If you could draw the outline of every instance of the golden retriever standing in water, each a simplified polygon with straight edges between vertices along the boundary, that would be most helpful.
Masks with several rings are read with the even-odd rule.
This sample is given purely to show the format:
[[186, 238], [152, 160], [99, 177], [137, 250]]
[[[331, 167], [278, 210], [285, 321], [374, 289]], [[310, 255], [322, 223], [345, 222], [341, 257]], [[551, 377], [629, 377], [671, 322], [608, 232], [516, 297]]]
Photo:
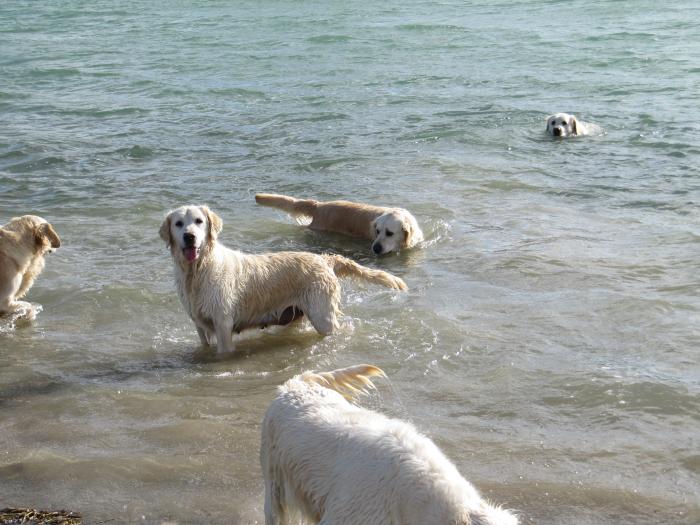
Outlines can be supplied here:
[[293, 518], [300, 518], [305, 523], [324, 525], [518, 525], [517, 517], [510, 512], [486, 502], [430, 439], [420, 434], [412, 425], [357, 406], [349, 402], [356, 393], [372, 386], [369, 376], [385, 376], [382, 370], [370, 365], [359, 365], [326, 373], [306, 372], [289, 380], [280, 387], [264, 418], [261, 442], [261, 465], [265, 483], [265, 525], [289, 524]]
[[308, 217], [312, 219], [308, 227], [314, 230], [330, 231], [356, 237], [372, 240], [372, 251], [378, 255], [413, 247], [423, 240], [423, 234], [416, 220], [410, 212], [401, 208], [389, 208], [345, 201], [322, 201], [298, 199], [282, 195], [261, 193], [255, 196], [256, 202], [261, 205], [278, 208], [297, 218]]
[[0, 314], [4, 314], [16, 312], [22, 309], [26, 309], [29, 316], [33, 317], [33, 309], [30, 303], [19, 300], [28, 292], [37, 276], [41, 273], [45, 263], [44, 257], [47, 253], [51, 253], [62, 244], [52, 225], [42, 218], [34, 215], [26, 215], [13, 218], [0, 229]]
[[318, 255], [306, 252], [284, 252], [254, 255], [229, 249], [216, 241], [223, 225], [221, 219], [207, 207], [190, 205], [177, 208], [168, 214], [160, 228], [160, 236], [167, 243], [174, 261], [176, 282], [180, 299], [186, 311], [195, 324], [202, 345], [207, 346], [215, 335], [219, 352], [233, 352], [232, 334], [248, 328], [279, 324], [287, 324], [305, 314], [316, 331], [323, 335], [329, 334], [338, 327], [340, 288], [338, 277], [353, 276], [391, 288], [403, 290], [408, 289], [403, 280], [386, 272], [369, 269], [339, 255]]

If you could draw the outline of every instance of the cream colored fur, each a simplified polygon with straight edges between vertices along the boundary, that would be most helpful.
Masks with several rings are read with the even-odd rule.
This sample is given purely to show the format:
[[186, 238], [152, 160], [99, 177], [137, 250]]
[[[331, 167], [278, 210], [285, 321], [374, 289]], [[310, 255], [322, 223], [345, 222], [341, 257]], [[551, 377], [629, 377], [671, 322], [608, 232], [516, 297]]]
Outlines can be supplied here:
[[44, 268], [44, 256], [60, 246], [60, 239], [53, 227], [43, 218], [32, 215], [12, 218], [7, 224], [0, 228], [0, 314], [12, 313], [24, 308], [31, 317], [33, 311], [31, 304], [20, 300], [30, 289], [34, 281]]
[[575, 116], [567, 113], [557, 113], [548, 117], [546, 123], [546, 131], [551, 135], [556, 137], [565, 138], [575, 136], [580, 136], [598, 134], [602, 132], [601, 128], [594, 124], [578, 120]]
[[401, 208], [389, 208], [345, 201], [322, 201], [298, 199], [282, 195], [261, 193], [256, 195], [256, 202], [261, 205], [278, 208], [296, 217], [308, 217], [312, 219], [309, 228], [316, 230], [328, 231], [371, 240], [372, 251], [378, 255], [413, 247], [423, 240], [423, 234], [416, 220], [410, 212]]
[[255, 255], [229, 249], [218, 242], [217, 237], [222, 228], [222, 220], [206, 206], [183, 206], [169, 213], [161, 226], [160, 235], [166, 242], [174, 260], [177, 289], [184, 308], [196, 326], [202, 345], [207, 345], [216, 337], [219, 352], [233, 351], [232, 333], [248, 328], [265, 326], [269, 324], [286, 324], [302, 312], [321, 335], [328, 335], [338, 327], [340, 288], [338, 277], [351, 276], [400, 290], [408, 289], [403, 280], [386, 272], [369, 269], [339, 255], [318, 255], [306, 252], [284, 252]]
[[264, 418], [261, 443], [261, 465], [265, 482], [265, 525], [281, 525], [299, 522], [323, 525], [517, 525], [518, 521], [513, 513], [485, 501], [430, 439], [420, 434], [412, 425], [357, 406], [347, 401], [356, 393], [372, 386], [369, 376], [384, 376], [383, 371], [371, 365], [359, 365], [326, 373], [304, 373], [289, 380], [280, 387]]

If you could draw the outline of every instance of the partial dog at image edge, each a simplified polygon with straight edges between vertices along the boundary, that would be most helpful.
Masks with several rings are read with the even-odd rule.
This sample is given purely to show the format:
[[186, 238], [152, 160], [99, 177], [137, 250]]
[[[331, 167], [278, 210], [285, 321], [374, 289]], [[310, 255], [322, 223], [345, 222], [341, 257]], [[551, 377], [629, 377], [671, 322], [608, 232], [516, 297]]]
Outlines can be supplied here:
[[413, 425], [352, 404], [350, 400], [360, 392], [373, 387], [370, 376], [386, 376], [382, 370], [372, 365], [359, 365], [324, 373], [306, 372], [287, 381], [280, 387], [263, 420], [260, 457], [265, 486], [264, 512], [266, 525], [288, 524], [293, 518], [320, 525], [430, 525], [434, 524], [473, 525], [518, 525], [518, 519], [512, 512], [485, 501], [431, 440], [419, 433]]
[[577, 136], [596, 135], [602, 133], [602, 128], [598, 125], [578, 120], [574, 115], [566, 113], [556, 113], [546, 118], [546, 132], [555, 137], [562, 138]]
[[403, 208], [382, 207], [340, 200], [326, 202], [309, 199], [302, 199], [276, 194], [258, 193], [255, 198], [258, 204], [279, 209], [288, 213], [296, 218], [307, 217], [312, 219], [308, 227], [313, 230], [328, 231], [371, 240], [372, 253], [380, 255], [413, 247], [423, 240], [423, 234], [414, 216]]
[[61, 245], [60, 238], [51, 224], [41, 217], [33, 215], [26, 215], [12, 218], [9, 222], [0, 228], [0, 314], [20, 314], [29, 320], [33, 319], [37, 311], [29, 302], [19, 300], [25, 296], [44, 267], [46, 254], [51, 253]]
[[216, 240], [223, 226], [222, 219], [206, 206], [189, 205], [180, 207], [168, 213], [160, 228], [159, 234], [169, 247], [174, 262], [176, 283], [180, 299], [187, 313], [194, 322], [203, 347], [209, 345], [215, 336], [218, 352], [229, 352], [234, 350], [232, 335], [245, 329], [288, 324], [305, 315], [316, 331], [327, 336], [339, 327], [341, 287], [338, 278], [354, 277], [395, 289], [406, 290], [407, 286], [402, 279], [386, 272], [365, 267], [339, 255], [319, 255], [307, 252], [284, 252], [261, 254], [249, 254], [227, 248]]

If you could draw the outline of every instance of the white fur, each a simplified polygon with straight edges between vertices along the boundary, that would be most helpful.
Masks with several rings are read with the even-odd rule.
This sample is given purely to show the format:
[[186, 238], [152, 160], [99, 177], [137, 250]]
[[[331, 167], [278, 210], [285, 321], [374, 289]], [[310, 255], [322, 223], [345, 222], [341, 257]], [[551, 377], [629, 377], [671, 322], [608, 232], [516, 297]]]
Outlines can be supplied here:
[[283, 525], [298, 517], [305, 523], [325, 525], [517, 525], [518, 520], [511, 512], [486, 502], [430, 439], [422, 435], [410, 424], [351, 404], [337, 391], [331, 376], [342, 376], [346, 385], [348, 376], [361, 375], [368, 364], [323, 374], [305, 374], [292, 378], [280, 387], [264, 418], [261, 445], [261, 464], [266, 486], [265, 503], [266, 525]]
[[222, 226], [222, 220], [206, 206], [183, 206], [169, 213], [161, 226], [160, 235], [169, 247], [175, 264], [175, 278], [180, 299], [186, 311], [195, 324], [202, 345], [206, 346], [216, 338], [218, 352], [229, 352], [234, 350], [232, 334], [245, 329], [292, 322], [301, 315], [306, 315], [316, 331], [323, 335], [331, 334], [338, 326], [340, 287], [338, 277], [347, 276], [359, 277], [394, 289], [406, 289], [405, 283], [399, 278], [385, 272], [364, 267], [338, 255], [318, 255], [306, 252], [284, 252], [255, 255], [228, 249], [216, 240]]
[[386, 254], [391, 252], [398, 251], [402, 248], [410, 248], [423, 241], [423, 234], [414, 217], [407, 210], [396, 208], [382, 214], [373, 221], [371, 226], [372, 248], [373, 252], [378, 255]]
[[599, 126], [579, 120], [573, 115], [566, 113], [557, 113], [547, 118], [546, 127], [546, 131], [553, 136], [563, 138], [596, 134], [600, 133], [601, 129]]

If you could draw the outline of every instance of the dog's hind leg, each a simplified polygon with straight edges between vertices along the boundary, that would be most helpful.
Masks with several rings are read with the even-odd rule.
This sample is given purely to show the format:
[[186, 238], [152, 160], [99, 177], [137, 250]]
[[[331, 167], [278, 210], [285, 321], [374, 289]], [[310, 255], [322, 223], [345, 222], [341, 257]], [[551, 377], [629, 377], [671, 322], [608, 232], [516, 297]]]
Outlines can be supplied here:
[[265, 484], [265, 499], [264, 503], [265, 521], [265, 525], [285, 525], [287, 522], [286, 514], [282, 502], [281, 488], [279, 484], [273, 480], [266, 479]]
[[339, 327], [338, 318], [340, 311], [338, 306], [340, 301], [340, 284], [335, 280], [326, 286], [320, 286], [312, 290], [304, 297], [304, 301], [299, 306], [305, 314], [316, 331], [321, 335], [325, 336], [330, 334]]
[[310, 322], [316, 331], [323, 336], [330, 335], [334, 330], [338, 328], [337, 313], [337, 307], [330, 301], [326, 301], [325, 304], [314, 303], [306, 308], [304, 310]]
[[202, 328], [198, 326], [196, 328], [198, 335], [200, 339], [201, 346], [205, 348], [209, 346], [209, 339], [208, 339], [206, 331]]

